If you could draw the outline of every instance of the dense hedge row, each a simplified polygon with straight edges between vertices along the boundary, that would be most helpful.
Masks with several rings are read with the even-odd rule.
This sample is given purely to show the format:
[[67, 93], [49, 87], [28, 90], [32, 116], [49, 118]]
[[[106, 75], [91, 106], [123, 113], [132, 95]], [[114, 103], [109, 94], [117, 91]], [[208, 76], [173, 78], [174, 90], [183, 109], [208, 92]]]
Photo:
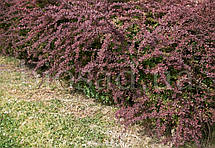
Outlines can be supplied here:
[[215, 85], [215, 2], [207, 0], [198, 4], [194, 2], [178, 0], [156, 0], [152, 1], [138, 0], [116, 2], [109, 0], [49, 0], [45, 1], [11, 0], [0, 1], [0, 40], [1, 52], [5, 54], [14, 55], [24, 59], [28, 62], [36, 65], [35, 70], [43, 70], [44, 74], [49, 74], [52, 78], [59, 77], [68, 81], [73, 88], [82, 89], [88, 96], [96, 98], [106, 103], [117, 104], [121, 107], [117, 113], [117, 117], [123, 118], [126, 125], [141, 121], [147, 121], [149, 128], [159, 136], [166, 135], [167, 139], [172, 141], [175, 146], [183, 145], [186, 142], [194, 141], [198, 145], [202, 138], [209, 136], [212, 125], [215, 123]]

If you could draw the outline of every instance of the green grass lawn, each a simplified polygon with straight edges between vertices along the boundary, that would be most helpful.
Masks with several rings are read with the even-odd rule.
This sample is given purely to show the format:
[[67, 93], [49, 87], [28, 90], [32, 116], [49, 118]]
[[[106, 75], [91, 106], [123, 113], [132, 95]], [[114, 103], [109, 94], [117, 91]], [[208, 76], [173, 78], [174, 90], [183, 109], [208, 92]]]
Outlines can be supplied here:
[[1, 129], [0, 134], [1, 141], [0, 143], [0, 147], [70, 147], [88, 145], [92, 145], [96, 143], [96, 146], [101, 147], [106, 147], [102, 143], [109, 139], [108, 138], [104, 131], [106, 124], [111, 124], [113, 123], [104, 122], [102, 119], [102, 113], [98, 113], [91, 117], [78, 118], [71, 114], [66, 114], [61, 111], [65, 104], [59, 100], [55, 99], [48, 101], [44, 101], [26, 102], [28, 101], [7, 98], [11, 100], [9, 101], [2, 99], [1, 102], [1, 121], [0, 125]]
[[47, 147], [60, 147], [64, 148], [69, 147], [126, 147], [141, 147], [139, 148], [148, 147], [167, 147], [157, 143], [149, 137], [138, 134], [138, 126], [134, 126], [130, 127], [125, 131], [123, 126], [118, 123], [114, 116], [116, 108], [100, 104], [95, 102], [91, 99], [87, 99], [79, 94], [70, 94], [68, 90], [61, 87], [59, 81], [55, 80], [51, 83], [47, 78], [39, 89], [38, 86], [41, 82], [41, 78], [34, 74], [26, 66], [20, 65], [20, 61], [14, 58], [0, 56], [0, 148], [36, 147], [40, 148]]
[[[61, 100], [53, 95], [54, 85], [47, 89], [47, 84], [37, 93], [34, 91], [39, 91], [36, 87], [37, 82], [33, 87], [34, 79], [27, 75], [25, 71], [20, 72], [16, 66], [17, 61], [14, 59], [7, 58], [9, 59], [1, 59], [0, 80], [0, 147], [75, 147], [80, 147], [85, 145], [102, 147], [106, 147], [103, 143], [109, 139], [106, 133], [105, 127], [114, 123], [102, 120], [103, 115], [102, 112], [95, 113], [94, 116], [78, 117], [74, 113], [70, 112], [68, 108], [72, 103], [72, 99], [69, 103]], [[69, 111], [65, 111], [66, 108]]]

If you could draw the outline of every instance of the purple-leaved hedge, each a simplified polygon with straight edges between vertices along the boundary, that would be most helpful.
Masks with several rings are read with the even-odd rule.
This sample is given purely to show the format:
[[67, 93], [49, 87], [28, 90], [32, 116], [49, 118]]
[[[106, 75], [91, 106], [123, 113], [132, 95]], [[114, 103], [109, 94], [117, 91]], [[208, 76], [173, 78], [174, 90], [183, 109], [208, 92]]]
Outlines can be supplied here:
[[150, 1], [142, 0], [122, 1], [120, 2], [108, 0], [49, 0], [43, 1], [33, 0], [5, 0], [0, 2], [0, 53], [8, 55], [13, 55], [25, 59], [27, 63], [35, 64], [35, 70], [42, 70], [44, 74], [48, 74], [53, 78], [57, 77], [67, 80], [74, 88], [81, 89], [90, 97], [94, 97], [104, 102], [118, 104], [120, 107], [116, 115], [119, 118], [124, 118], [123, 124], [129, 125], [133, 123], [146, 121], [151, 124], [144, 124], [151, 129], [151, 133], [156, 133], [157, 136], [166, 136], [165, 142], [171, 140], [176, 147], [183, 145], [187, 142], [195, 142], [199, 147], [203, 139], [209, 137], [215, 121], [215, 1], [207, 0], [198, 3], [189, 1], [179, 0], [158, 0]]

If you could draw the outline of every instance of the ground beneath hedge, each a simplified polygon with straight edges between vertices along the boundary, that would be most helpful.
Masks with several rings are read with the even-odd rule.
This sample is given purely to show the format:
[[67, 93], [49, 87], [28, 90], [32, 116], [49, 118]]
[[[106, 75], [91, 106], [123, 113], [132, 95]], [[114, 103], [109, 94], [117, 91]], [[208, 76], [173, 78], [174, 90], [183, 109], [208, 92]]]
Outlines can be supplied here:
[[40, 148], [45, 147], [60, 147], [64, 148], [69, 147], [120, 147], [125, 148], [129, 147], [142, 148], [169, 148], [159, 143], [155, 140], [143, 135], [143, 132], [139, 132], [141, 128], [136, 125], [130, 127], [125, 131], [124, 126], [120, 125], [114, 117], [116, 108], [99, 104], [93, 101], [93, 99], [88, 99], [80, 94], [72, 94], [66, 89], [61, 86], [59, 80], [55, 80], [50, 83], [47, 78], [39, 89], [38, 87], [42, 79], [38, 75], [34, 73], [18, 60], [13, 58], [0, 56], [0, 136], [0, 147], [36, 147]]

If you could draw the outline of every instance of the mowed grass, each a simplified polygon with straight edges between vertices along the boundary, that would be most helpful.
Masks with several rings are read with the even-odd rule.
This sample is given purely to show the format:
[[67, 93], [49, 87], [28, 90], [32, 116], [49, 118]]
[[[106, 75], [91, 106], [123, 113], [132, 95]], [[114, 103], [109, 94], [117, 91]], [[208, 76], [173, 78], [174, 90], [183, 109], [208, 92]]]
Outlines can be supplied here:
[[[62, 101], [57, 98], [48, 98], [46, 93], [42, 92], [38, 93], [36, 97], [32, 98], [36, 85], [34, 87], [32, 84], [33, 79], [29, 76], [25, 76], [24, 72], [17, 71], [16, 65], [19, 62], [12, 58], [5, 59], [1, 58], [0, 83], [0, 147], [76, 147], [86, 146], [85, 145], [91, 146], [106, 147], [102, 143], [109, 139], [106, 134], [104, 129], [107, 124], [111, 125], [113, 123], [105, 121], [102, 118], [103, 114], [100, 112], [95, 113], [94, 116], [88, 116], [81, 118], [77, 117], [68, 110], [68, 112], [64, 112], [64, 109], [68, 109], [68, 103]], [[53, 86], [49, 90], [54, 89]], [[22, 81], [24, 80], [30, 80], [28, 81]]]
[[100, 104], [95, 102], [91, 99], [87, 99], [79, 94], [72, 94], [66, 89], [61, 86], [58, 80], [50, 82], [46, 78], [40, 88], [37, 88], [42, 80], [38, 75], [34, 73], [25, 66], [19, 63], [21, 61], [11, 57], [6, 57], [0, 56], [0, 148], [5, 148], [34, 147], [43, 148], [61, 147], [59, 148], [74, 147], [131, 147], [153, 147], [157, 148], [162, 147], [167, 147], [160, 144], [148, 137], [142, 135], [138, 133], [138, 126], [134, 126], [130, 127], [125, 131], [123, 126], [118, 123], [114, 116], [116, 108]]
[[48, 101], [44, 102], [40, 101], [34, 102], [19, 101], [11, 98], [10, 102], [6, 101], [1, 101], [1, 107], [4, 107], [1, 112], [1, 130], [0, 134], [1, 138], [0, 147], [55, 147], [72, 147], [77, 146], [92, 145], [92, 143], [102, 146], [102, 143], [108, 138], [102, 128], [104, 127], [103, 123], [101, 119], [102, 114], [98, 114], [93, 117], [80, 118], [76, 118], [72, 115], [63, 115], [59, 109], [65, 105], [61, 101], [57, 100]]

